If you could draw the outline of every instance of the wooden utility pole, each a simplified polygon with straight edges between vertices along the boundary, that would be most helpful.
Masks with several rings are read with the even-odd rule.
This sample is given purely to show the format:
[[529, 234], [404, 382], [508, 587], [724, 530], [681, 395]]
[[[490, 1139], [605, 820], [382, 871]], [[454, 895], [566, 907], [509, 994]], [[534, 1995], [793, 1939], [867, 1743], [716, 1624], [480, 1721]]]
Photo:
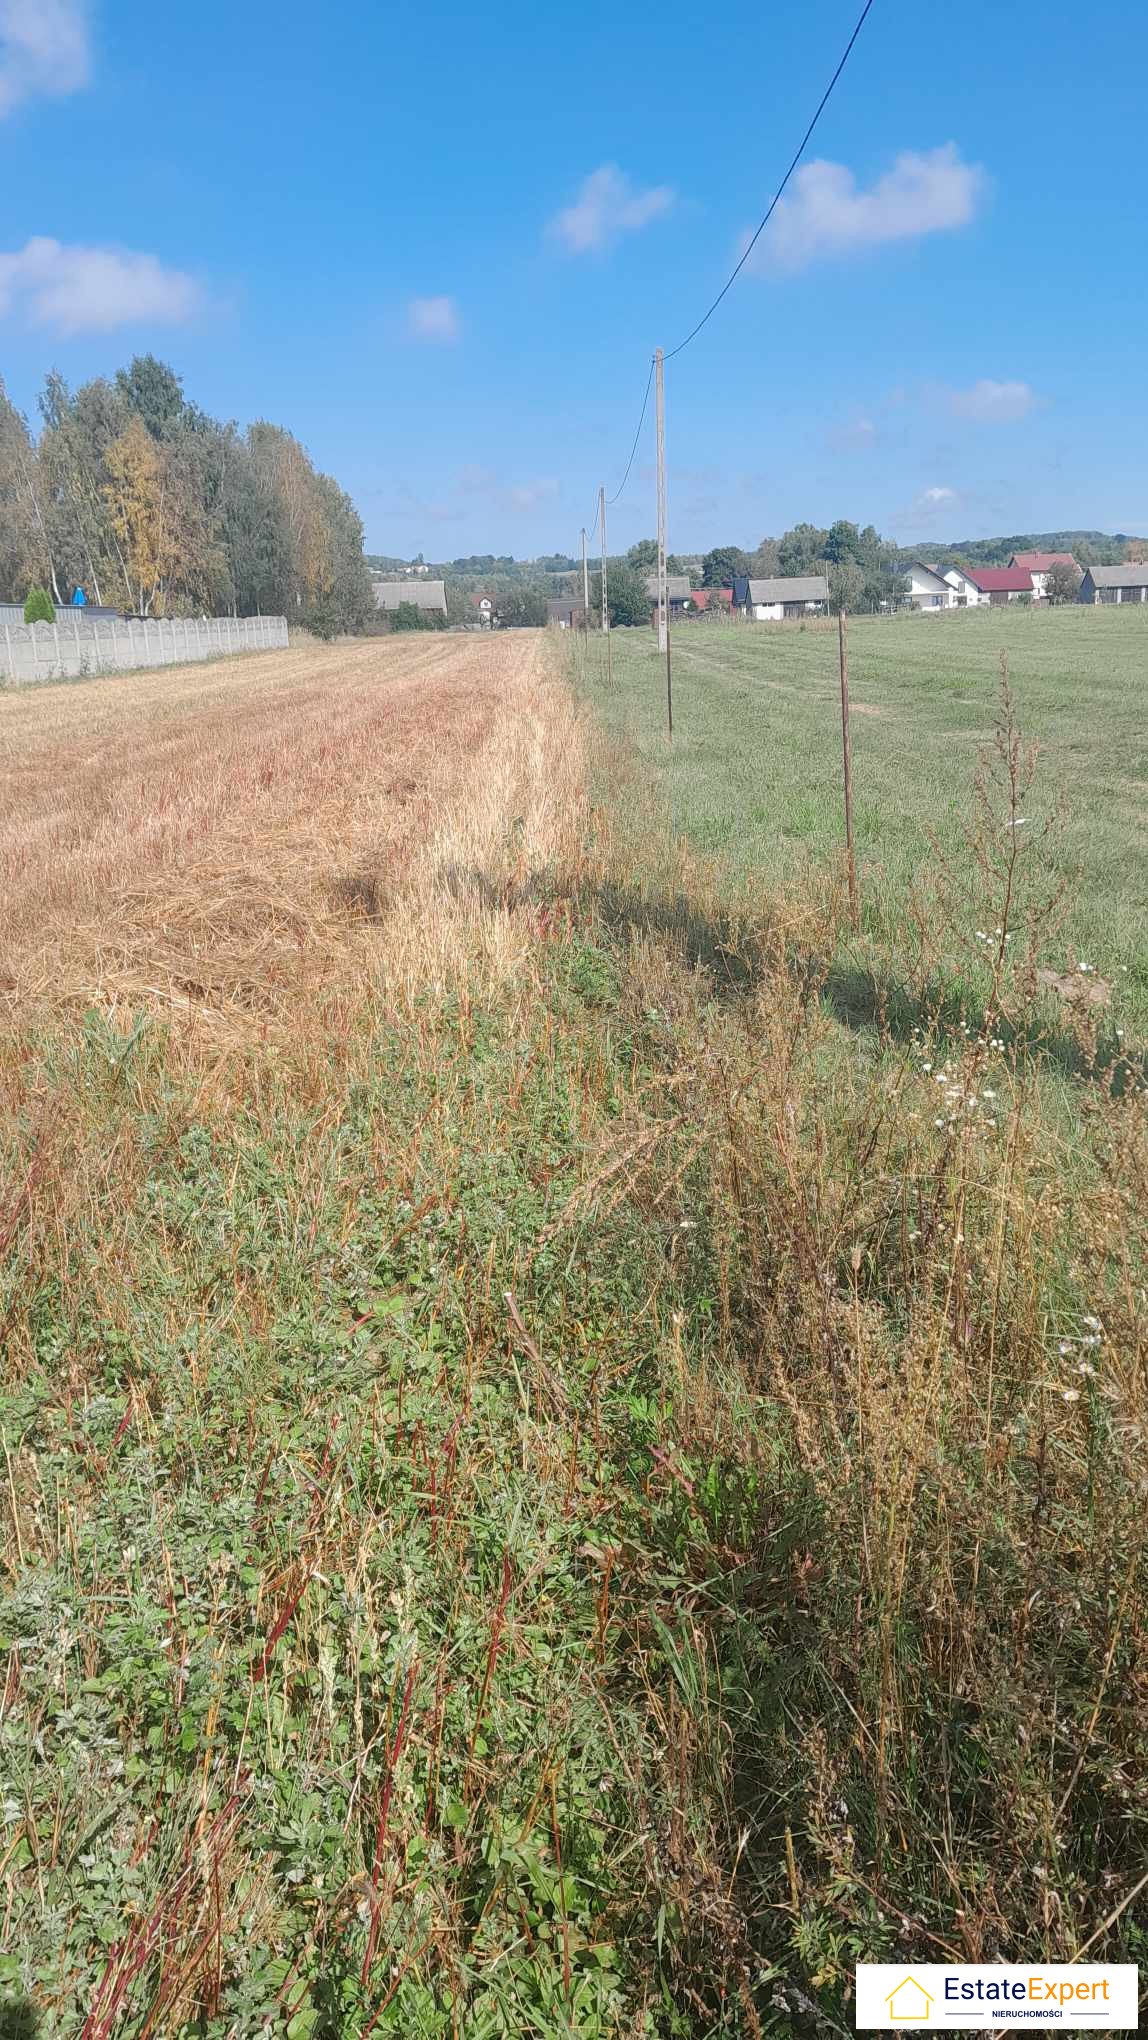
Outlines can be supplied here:
[[658, 644], [666, 663], [666, 692], [668, 736], [672, 740], [673, 730], [671, 659], [667, 589], [666, 554], [667, 505], [665, 451], [664, 355], [659, 347], [655, 355], [656, 399], [657, 485], [657, 572], [658, 594]]
[[851, 926], [855, 933], [859, 931], [859, 905], [853, 829], [851, 745], [846, 616], [843, 607], [839, 612], [839, 663], [842, 733], [847, 871]]
[[601, 547], [602, 555], [601, 578], [601, 626], [606, 638], [607, 664], [607, 680], [612, 683], [612, 648], [611, 644], [608, 603], [607, 530], [605, 488], [601, 487], [599, 494], [599, 513], [601, 528]]

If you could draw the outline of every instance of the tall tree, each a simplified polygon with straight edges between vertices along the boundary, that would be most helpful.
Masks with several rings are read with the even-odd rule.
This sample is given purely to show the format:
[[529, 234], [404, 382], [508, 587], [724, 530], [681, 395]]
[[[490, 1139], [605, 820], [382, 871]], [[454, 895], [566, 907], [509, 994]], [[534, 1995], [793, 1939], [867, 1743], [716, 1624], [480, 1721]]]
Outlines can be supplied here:
[[656, 540], [647, 538], [632, 545], [626, 555], [627, 564], [637, 572], [647, 574], [656, 571], [658, 562], [658, 549]]
[[825, 558], [825, 548], [829, 534], [823, 529], [807, 523], [800, 523], [784, 534], [778, 544], [779, 572], [785, 576], [801, 575], [815, 570], [818, 562]]
[[163, 455], [139, 416], [133, 416], [123, 434], [109, 447], [106, 458], [108, 479], [103, 489], [117, 543], [125, 593], [130, 606], [144, 616], [164, 613], [169, 590], [185, 564], [180, 543], [186, 543]]
[[25, 417], [12, 405], [0, 378], [0, 599], [23, 600], [31, 583], [50, 579], [51, 561], [42, 496], [38, 458]]
[[744, 576], [749, 570], [749, 557], [741, 548], [734, 546], [724, 546], [713, 549], [704, 556], [702, 563], [702, 585], [707, 588], [731, 586], [734, 578]]
[[755, 578], [772, 578], [780, 573], [778, 540], [770, 537], [762, 538], [757, 547], [749, 557], [748, 571]]
[[152, 437], [163, 441], [174, 438], [186, 422], [188, 407], [183, 393], [182, 380], [168, 365], [148, 354], [134, 357], [128, 368], [119, 370], [115, 379], [115, 387], [126, 409], [140, 418]]

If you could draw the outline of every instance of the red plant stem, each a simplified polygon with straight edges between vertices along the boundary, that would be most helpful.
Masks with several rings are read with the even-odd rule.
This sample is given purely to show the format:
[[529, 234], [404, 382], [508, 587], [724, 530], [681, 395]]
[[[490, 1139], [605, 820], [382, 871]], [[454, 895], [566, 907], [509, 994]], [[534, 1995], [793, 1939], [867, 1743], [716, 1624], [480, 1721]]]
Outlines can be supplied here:
[[366, 1986], [374, 1955], [379, 1923], [378, 1892], [396, 1769], [407, 1738], [413, 1689], [418, 1666], [415, 1659], [408, 1671], [396, 1729], [388, 1757], [377, 1822], [372, 1877], [372, 1904], [371, 1921], [361, 1975], [362, 1986]]
[[468, 1772], [473, 1759], [475, 1747], [491, 1686], [499, 1652], [506, 1611], [511, 1589], [512, 1569], [510, 1555], [508, 1551], [504, 1554], [500, 1597], [493, 1621], [487, 1662], [468, 1753]]
[[127, 1407], [114, 1435], [110, 1449], [114, 1451], [121, 1441], [130, 1425], [134, 1414], [134, 1408], [132, 1400], [129, 1395]]
[[313, 1567], [304, 1576], [296, 1591], [288, 1597], [268, 1634], [261, 1658], [252, 1665], [251, 1675], [254, 1683], [260, 1683], [266, 1676], [277, 1645], [300, 1603], [313, 1575]]
[[[109, 2040], [121, 2009], [134, 1981], [154, 1956], [165, 1928], [170, 1939], [176, 1911], [194, 1874], [189, 1843], [185, 1845], [183, 1867], [140, 1926], [132, 1928], [123, 1940], [113, 1946], [108, 1963], [81, 2031], [80, 2040]], [[206, 1837], [207, 1845], [223, 1846], [229, 1824], [241, 1802], [242, 1793], [234, 1791], [214, 1819]], [[143, 2030], [150, 2030], [156, 2007]], [[158, 1990], [163, 1995], [162, 1967]]]

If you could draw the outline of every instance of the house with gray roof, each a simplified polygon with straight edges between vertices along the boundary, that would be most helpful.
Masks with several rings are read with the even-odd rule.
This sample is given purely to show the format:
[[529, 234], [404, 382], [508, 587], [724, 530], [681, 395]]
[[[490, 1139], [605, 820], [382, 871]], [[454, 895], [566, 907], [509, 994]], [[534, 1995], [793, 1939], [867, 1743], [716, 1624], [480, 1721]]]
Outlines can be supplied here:
[[[668, 574], [666, 578], [667, 596], [667, 604], [670, 613], [681, 615], [690, 602], [691, 593], [688, 574]], [[652, 606], [656, 606], [658, 601], [658, 577], [656, 573], [646, 578], [646, 594]]]
[[733, 605], [757, 621], [789, 619], [824, 613], [830, 596], [825, 575], [810, 575], [757, 578], [736, 577], [734, 585]]
[[1148, 563], [1140, 562], [1111, 566], [1090, 566], [1085, 570], [1078, 594], [1078, 602], [1091, 604], [1142, 603], [1148, 601]]
[[444, 580], [424, 580], [411, 578], [410, 580], [390, 581], [377, 580], [373, 584], [376, 607], [385, 613], [393, 613], [404, 603], [411, 604], [421, 610], [448, 614]]

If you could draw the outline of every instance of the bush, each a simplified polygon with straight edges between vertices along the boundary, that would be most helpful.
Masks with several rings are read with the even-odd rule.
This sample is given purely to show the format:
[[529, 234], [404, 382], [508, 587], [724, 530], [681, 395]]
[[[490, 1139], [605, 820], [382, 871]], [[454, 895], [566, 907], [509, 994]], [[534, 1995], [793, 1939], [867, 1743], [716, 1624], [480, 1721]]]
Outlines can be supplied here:
[[1078, 597], [1082, 576], [1073, 564], [1067, 561], [1054, 561], [1045, 578], [1044, 591], [1046, 599], [1053, 605], [1075, 602]]
[[651, 604], [643, 578], [627, 566], [620, 564], [610, 565], [608, 573], [608, 596], [610, 621], [613, 626], [630, 627], [648, 624], [651, 616]]
[[53, 623], [55, 619], [55, 609], [50, 596], [43, 588], [34, 586], [29, 591], [24, 607], [24, 624], [43, 622]]
[[498, 595], [496, 601], [496, 613], [501, 626], [507, 628], [542, 628], [547, 622], [547, 603], [545, 593], [536, 588], [524, 587]]
[[397, 631], [411, 631], [440, 630], [446, 627], [446, 620], [440, 611], [426, 611], [413, 602], [401, 602], [393, 614], [391, 629]]

